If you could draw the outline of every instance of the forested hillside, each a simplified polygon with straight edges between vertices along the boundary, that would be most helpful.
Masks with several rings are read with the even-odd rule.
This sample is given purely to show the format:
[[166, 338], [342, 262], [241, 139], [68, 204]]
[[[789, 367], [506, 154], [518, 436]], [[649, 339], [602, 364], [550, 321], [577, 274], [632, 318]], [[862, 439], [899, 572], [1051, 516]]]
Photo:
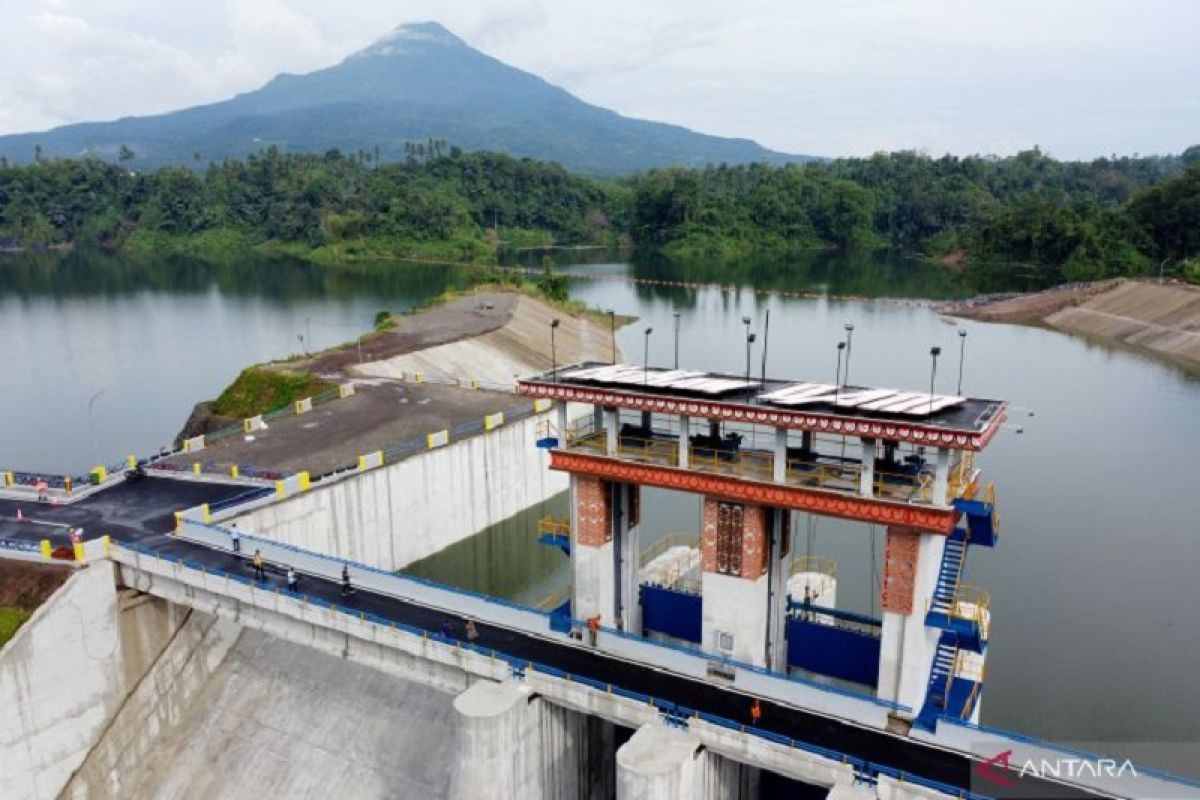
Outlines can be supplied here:
[[626, 242], [677, 257], [719, 261], [759, 253], [783, 254], [805, 249], [889, 249], [942, 261], [948, 268], [965, 270], [977, 286], [991, 290], [1037, 288], [1065, 281], [1164, 272], [1200, 279], [1200, 146], [1178, 156], [1102, 159], [1087, 163], [1059, 162], [1035, 150], [1006, 159], [929, 157], [907, 152], [782, 167], [754, 165], [658, 170], [613, 182], [576, 176], [555, 165], [491, 153], [465, 153], [437, 140], [408, 145], [403, 163], [381, 163], [370, 153], [285, 154], [273, 148], [244, 161], [230, 160], [201, 170], [175, 167], [140, 173], [96, 159], [50, 160], [23, 167], [0, 166], [0, 247], [88, 245], [146, 253], [181, 252], [213, 257], [247, 248], [287, 252], [325, 262], [372, 258], [428, 258], [461, 261], [492, 260], [498, 246]]

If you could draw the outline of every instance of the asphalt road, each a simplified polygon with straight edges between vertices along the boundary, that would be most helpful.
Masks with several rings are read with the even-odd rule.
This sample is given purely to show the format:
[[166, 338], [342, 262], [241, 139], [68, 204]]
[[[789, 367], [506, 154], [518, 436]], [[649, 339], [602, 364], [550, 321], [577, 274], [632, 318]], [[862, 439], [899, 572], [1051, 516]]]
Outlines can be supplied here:
[[[207, 502], [212, 503], [244, 491], [244, 487], [149, 477], [102, 491], [68, 507], [0, 499], [0, 538], [41, 539], [49, 531], [55, 543], [67, 542], [66, 525], [84, 526], [86, 538], [104, 534], [174, 558], [184, 557], [212, 569], [253, 574], [247, 559], [169, 536], [175, 510]], [[481, 635], [476, 644], [511, 655], [749, 725], [752, 696], [719, 685], [699, 681], [613, 658], [598, 652], [571, 646], [475, 621]], [[830, 718], [762, 699], [759, 728], [970, 791], [971, 758], [902, 737]], [[461, 636], [466, 617], [377, 594], [359, 591], [343, 598], [338, 583], [305, 575], [301, 588], [305, 594], [432, 632], [439, 632], [446, 622]], [[1019, 780], [1020, 797], [1092, 797], [1086, 793], [1068, 793], [1061, 785], [1036, 783], [1027, 778]], [[278, 568], [267, 575], [267, 584], [285, 588]], [[14, 521], [17, 505], [24, 511], [25, 522]]]

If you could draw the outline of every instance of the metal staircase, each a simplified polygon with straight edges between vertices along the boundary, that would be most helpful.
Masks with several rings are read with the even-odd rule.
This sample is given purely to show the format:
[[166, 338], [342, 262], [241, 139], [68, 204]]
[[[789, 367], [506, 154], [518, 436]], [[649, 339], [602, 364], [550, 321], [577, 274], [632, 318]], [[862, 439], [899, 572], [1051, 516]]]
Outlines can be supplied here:
[[957, 637], [953, 632], [944, 631], [940, 637], [935, 651], [928, 684], [926, 698], [922, 708], [914, 722], [915, 726], [928, 731], [933, 731], [938, 717], [947, 711], [950, 687], [958, 652]]
[[994, 547], [999, 537], [999, 520], [996, 508], [994, 484], [988, 484], [978, 497], [964, 497], [955, 499], [952, 505], [966, 517], [971, 544], [989, 547]]

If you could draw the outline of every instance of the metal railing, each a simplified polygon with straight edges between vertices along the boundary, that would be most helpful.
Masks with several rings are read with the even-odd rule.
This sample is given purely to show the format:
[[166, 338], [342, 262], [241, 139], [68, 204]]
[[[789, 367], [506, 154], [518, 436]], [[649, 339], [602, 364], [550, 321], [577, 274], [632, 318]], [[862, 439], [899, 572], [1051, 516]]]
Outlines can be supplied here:
[[821, 556], [794, 556], [791, 562], [789, 575], [793, 576], [804, 573], [812, 573], [827, 576], [831, 578], [837, 577], [837, 564], [835, 560]]
[[537, 530], [539, 534], [564, 535], [570, 536], [570, 520], [557, 519], [547, 516], [538, 520]]

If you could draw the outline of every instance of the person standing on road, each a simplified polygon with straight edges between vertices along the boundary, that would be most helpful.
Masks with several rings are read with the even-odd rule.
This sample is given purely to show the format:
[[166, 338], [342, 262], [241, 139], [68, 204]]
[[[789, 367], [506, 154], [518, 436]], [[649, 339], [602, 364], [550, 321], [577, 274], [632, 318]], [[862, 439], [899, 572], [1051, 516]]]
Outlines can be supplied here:
[[600, 615], [597, 614], [587, 619], [587, 626], [589, 633], [589, 639], [591, 646], [595, 647], [597, 645], [598, 635], [600, 627]]
[[298, 578], [294, 567], [289, 566], [287, 570], [287, 588], [294, 593], [298, 592]]
[[35, 485], [38, 501], [45, 502], [49, 500], [49, 484], [45, 479], [39, 476], [36, 480]]
[[750, 713], [752, 725], [757, 726], [762, 716], [762, 711], [760, 701], [756, 698], [752, 704], [750, 709]]
[[232, 551], [234, 553], [240, 553], [240, 534], [236, 527], [233, 527], [230, 532], [230, 536]]
[[479, 633], [472, 619], [468, 619], [465, 624], [465, 634], [467, 639], [470, 643], [474, 643], [479, 637]]
[[353, 591], [351, 585], [350, 575], [348, 569], [348, 564], [344, 564], [343, 567], [341, 577], [341, 593], [343, 597], [349, 594]]
[[265, 574], [264, 561], [260, 551], [256, 549], [253, 558], [253, 564], [257, 581], [261, 582], [265, 582]]

